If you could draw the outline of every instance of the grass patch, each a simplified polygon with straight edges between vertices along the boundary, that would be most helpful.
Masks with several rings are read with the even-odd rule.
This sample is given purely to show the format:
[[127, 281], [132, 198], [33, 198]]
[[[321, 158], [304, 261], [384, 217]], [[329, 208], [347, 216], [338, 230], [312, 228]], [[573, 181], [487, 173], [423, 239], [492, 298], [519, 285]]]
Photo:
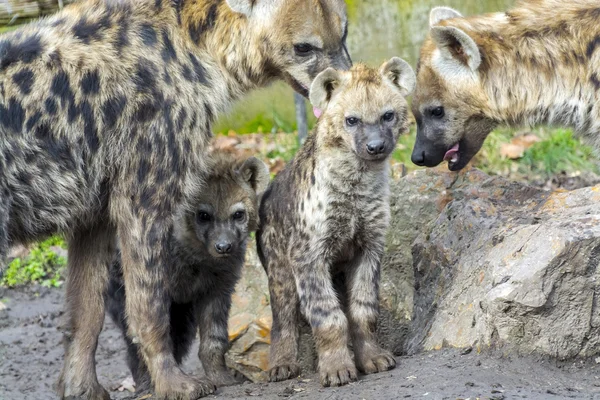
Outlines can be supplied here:
[[9, 287], [14, 287], [34, 283], [39, 283], [44, 286], [51, 287], [59, 287], [63, 282], [62, 278], [66, 262], [65, 258], [56, 254], [52, 248], [55, 247], [66, 249], [66, 245], [63, 239], [57, 236], [54, 236], [38, 244], [25, 259], [17, 258], [10, 263], [0, 283], [4, 286]]

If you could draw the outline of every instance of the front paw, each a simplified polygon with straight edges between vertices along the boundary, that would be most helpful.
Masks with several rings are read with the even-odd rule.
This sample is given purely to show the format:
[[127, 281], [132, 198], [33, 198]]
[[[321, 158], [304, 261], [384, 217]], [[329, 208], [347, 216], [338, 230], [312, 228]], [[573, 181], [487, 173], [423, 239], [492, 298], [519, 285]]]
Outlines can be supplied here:
[[396, 361], [392, 354], [386, 350], [377, 347], [369, 351], [365, 351], [363, 354], [357, 355], [356, 360], [358, 369], [365, 374], [370, 374], [387, 371], [396, 368]]
[[277, 382], [286, 380], [294, 378], [300, 375], [300, 367], [296, 364], [285, 364], [279, 365], [274, 367], [269, 370], [269, 382]]
[[218, 387], [223, 387], [235, 385], [243, 383], [245, 379], [243, 376], [235, 376], [227, 371], [220, 371], [217, 373], [209, 375], [209, 379]]
[[327, 387], [342, 386], [357, 380], [357, 369], [349, 355], [350, 354], [343, 354], [334, 356], [326, 357], [319, 361], [319, 369], [320, 379], [322, 386]]

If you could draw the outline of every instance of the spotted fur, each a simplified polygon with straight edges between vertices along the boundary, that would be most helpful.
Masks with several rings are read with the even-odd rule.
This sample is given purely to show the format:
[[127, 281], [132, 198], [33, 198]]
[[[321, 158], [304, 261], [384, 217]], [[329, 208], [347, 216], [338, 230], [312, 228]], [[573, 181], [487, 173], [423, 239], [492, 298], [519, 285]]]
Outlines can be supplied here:
[[519, 3], [514, 9], [506, 12], [464, 17], [454, 10], [444, 7], [432, 9], [430, 35], [422, 46], [418, 70], [418, 81], [412, 108], [418, 124], [417, 140], [413, 153], [413, 161], [420, 165], [433, 166], [440, 163], [449, 149], [458, 144], [458, 156], [455, 162], [448, 163], [451, 170], [458, 170], [464, 167], [479, 150], [490, 131], [499, 124], [513, 126], [545, 124], [555, 124], [574, 128], [579, 135], [599, 148], [600, 108], [597, 101], [600, 69], [600, 7], [595, 0], [534, 0]]
[[[185, 375], [178, 367], [169, 335], [170, 300], [164, 284], [172, 261], [168, 242], [173, 233], [173, 209], [191, 188], [190, 170], [202, 169], [212, 121], [236, 99], [253, 89], [283, 78], [304, 95], [317, 73], [331, 65], [348, 68], [350, 63], [344, 40], [347, 23], [343, 0], [85, 0], [66, 7], [58, 13], [0, 37], [0, 261], [10, 246], [35, 240], [56, 232], [63, 232], [69, 240], [69, 272], [66, 285], [68, 327], [65, 360], [58, 387], [61, 398], [108, 399], [108, 393], [97, 382], [94, 355], [104, 316], [103, 294], [108, 281], [107, 267], [118, 243], [128, 295], [126, 306], [131, 336], [139, 338], [141, 355], [148, 367], [157, 396], [170, 399], [196, 399], [214, 391], [214, 383]], [[307, 53], [298, 54], [298, 43], [314, 43]]]
[[[357, 378], [357, 368], [365, 373], [379, 372], [395, 367], [395, 361], [391, 354], [378, 346], [374, 334], [379, 308], [380, 261], [383, 253], [384, 237], [389, 221], [388, 159], [396, 144], [399, 134], [408, 129], [407, 104], [404, 98], [414, 87], [414, 72], [404, 61], [395, 58], [382, 66], [379, 71], [359, 64], [348, 73], [327, 69], [316, 78], [311, 88], [311, 102], [325, 111], [316, 127], [296, 156], [268, 187], [261, 204], [257, 241], [260, 259], [268, 275], [273, 321], [271, 335], [270, 378], [273, 382], [288, 379], [300, 373], [297, 363], [298, 310], [307, 318], [314, 335], [319, 358], [318, 366], [322, 384], [326, 386], [339, 386]], [[334, 287], [333, 279], [340, 276], [344, 284], [339, 288]], [[350, 339], [354, 350], [354, 361], [347, 346]], [[348, 297], [342, 305], [338, 297]]]
[[[168, 294], [171, 300], [170, 313], [170, 332], [175, 360], [180, 363], [187, 354], [197, 331], [200, 337], [200, 350], [198, 354], [207, 377], [218, 387], [235, 383], [234, 379], [227, 371], [224, 357], [229, 345], [227, 325], [232, 296], [244, 263], [248, 237], [258, 227], [258, 198], [269, 183], [269, 171], [263, 162], [253, 157], [246, 160], [237, 160], [217, 152], [211, 158], [207, 174], [199, 174], [203, 182], [178, 208], [174, 224], [174, 231], [170, 246], [173, 256], [173, 266], [168, 275]], [[111, 265], [111, 275], [106, 298], [107, 309], [112, 319], [122, 331], [127, 347], [128, 354], [127, 361], [139, 392], [148, 388], [150, 381], [148, 369], [133, 338], [127, 335], [128, 321], [125, 309], [126, 297], [121, 264], [118, 260]]]

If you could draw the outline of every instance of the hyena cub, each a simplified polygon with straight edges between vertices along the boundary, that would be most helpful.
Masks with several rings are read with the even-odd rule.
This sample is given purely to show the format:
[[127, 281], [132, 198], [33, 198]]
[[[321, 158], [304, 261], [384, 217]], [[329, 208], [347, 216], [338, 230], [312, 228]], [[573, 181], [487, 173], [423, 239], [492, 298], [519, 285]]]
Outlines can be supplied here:
[[[376, 344], [375, 331], [379, 308], [380, 261], [384, 250], [384, 236], [389, 220], [388, 182], [389, 158], [400, 134], [408, 129], [407, 106], [405, 98], [415, 87], [415, 75], [410, 66], [400, 58], [392, 58], [377, 70], [359, 64], [347, 72], [328, 69], [317, 76], [311, 87], [310, 99], [314, 107], [323, 111], [314, 133], [307, 140], [293, 161], [275, 179], [265, 193], [260, 209], [260, 224], [257, 236], [259, 255], [268, 276], [273, 316], [270, 362], [270, 381], [281, 381], [300, 374], [297, 363], [298, 307], [310, 324], [316, 342], [321, 383], [325, 386], [339, 386], [357, 378], [357, 368], [366, 374], [384, 371], [396, 367], [393, 355]], [[336, 291], [333, 282], [333, 278], [343, 277], [344, 287]], [[349, 337], [353, 346], [354, 362], [348, 347]], [[338, 296], [347, 298], [341, 305]]]
[[[191, 195], [178, 207], [174, 221], [174, 229], [170, 245], [173, 256], [173, 268], [168, 272], [167, 291], [171, 298], [170, 317], [170, 332], [175, 360], [180, 363], [187, 354], [198, 328], [200, 343], [199, 357], [208, 378], [218, 387], [236, 382], [226, 369], [224, 357], [229, 345], [227, 325], [232, 293], [239, 278], [244, 261], [249, 233], [258, 229], [258, 197], [268, 184], [269, 173], [265, 163], [253, 157], [241, 161], [220, 153], [214, 153], [209, 163], [209, 172], [203, 176], [203, 184], [196, 187]], [[147, 388], [150, 382], [150, 375], [138, 347], [127, 334], [128, 322], [125, 310], [125, 291], [120, 260], [116, 260], [111, 267], [111, 277], [106, 298], [109, 314], [122, 331], [128, 348], [128, 364], [138, 388]]]

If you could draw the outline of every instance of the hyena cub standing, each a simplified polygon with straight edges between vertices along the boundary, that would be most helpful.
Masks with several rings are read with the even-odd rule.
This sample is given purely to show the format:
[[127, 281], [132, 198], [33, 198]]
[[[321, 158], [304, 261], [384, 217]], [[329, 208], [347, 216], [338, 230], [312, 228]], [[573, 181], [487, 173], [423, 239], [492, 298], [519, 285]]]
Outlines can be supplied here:
[[[275, 179], [265, 193], [260, 210], [260, 225], [257, 235], [259, 255], [268, 274], [273, 318], [270, 379], [275, 382], [297, 376], [298, 305], [310, 324], [316, 342], [321, 383], [325, 386], [339, 386], [357, 378], [357, 368], [367, 374], [388, 370], [395, 367], [393, 355], [377, 345], [374, 333], [379, 310], [380, 260], [384, 250], [384, 236], [389, 220], [388, 158], [395, 147], [399, 135], [408, 129], [406, 96], [414, 89], [415, 75], [410, 66], [400, 58], [394, 58], [381, 66], [379, 71], [359, 64], [346, 73], [329, 69], [318, 75], [311, 87], [310, 98], [313, 106], [324, 111], [314, 133], [310, 136], [293, 161]], [[343, 273], [344, 288], [336, 293], [332, 277]], [[346, 294], [346, 317], [337, 295]], [[352, 342], [355, 358], [353, 362], [348, 346], [348, 333]]]
[[[209, 163], [209, 172], [203, 177], [204, 183], [195, 188], [190, 196], [178, 207], [174, 221], [174, 232], [170, 243], [173, 256], [173, 266], [168, 275], [167, 288], [171, 298], [170, 317], [170, 331], [175, 359], [179, 364], [187, 354], [197, 329], [200, 337], [199, 357], [208, 378], [218, 386], [234, 383], [233, 377], [226, 371], [224, 356], [229, 346], [227, 324], [232, 295], [243, 265], [249, 233], [258, 229], [258, 196], [268, 185], [269, 173], [265, 163], [253, 157], [241, 162], [221, 153], [214, 153]], [[138, 347], [127, 334], [128, 322], [125, 310], [125, 291], [120, 260], [116, 260], [111, 267], [111, 277], [106, 298], [109, 314], [122, 331], [128, 348], [128, 365], [138, 388], [147, 388], [150, 383], [150, 375]]]

